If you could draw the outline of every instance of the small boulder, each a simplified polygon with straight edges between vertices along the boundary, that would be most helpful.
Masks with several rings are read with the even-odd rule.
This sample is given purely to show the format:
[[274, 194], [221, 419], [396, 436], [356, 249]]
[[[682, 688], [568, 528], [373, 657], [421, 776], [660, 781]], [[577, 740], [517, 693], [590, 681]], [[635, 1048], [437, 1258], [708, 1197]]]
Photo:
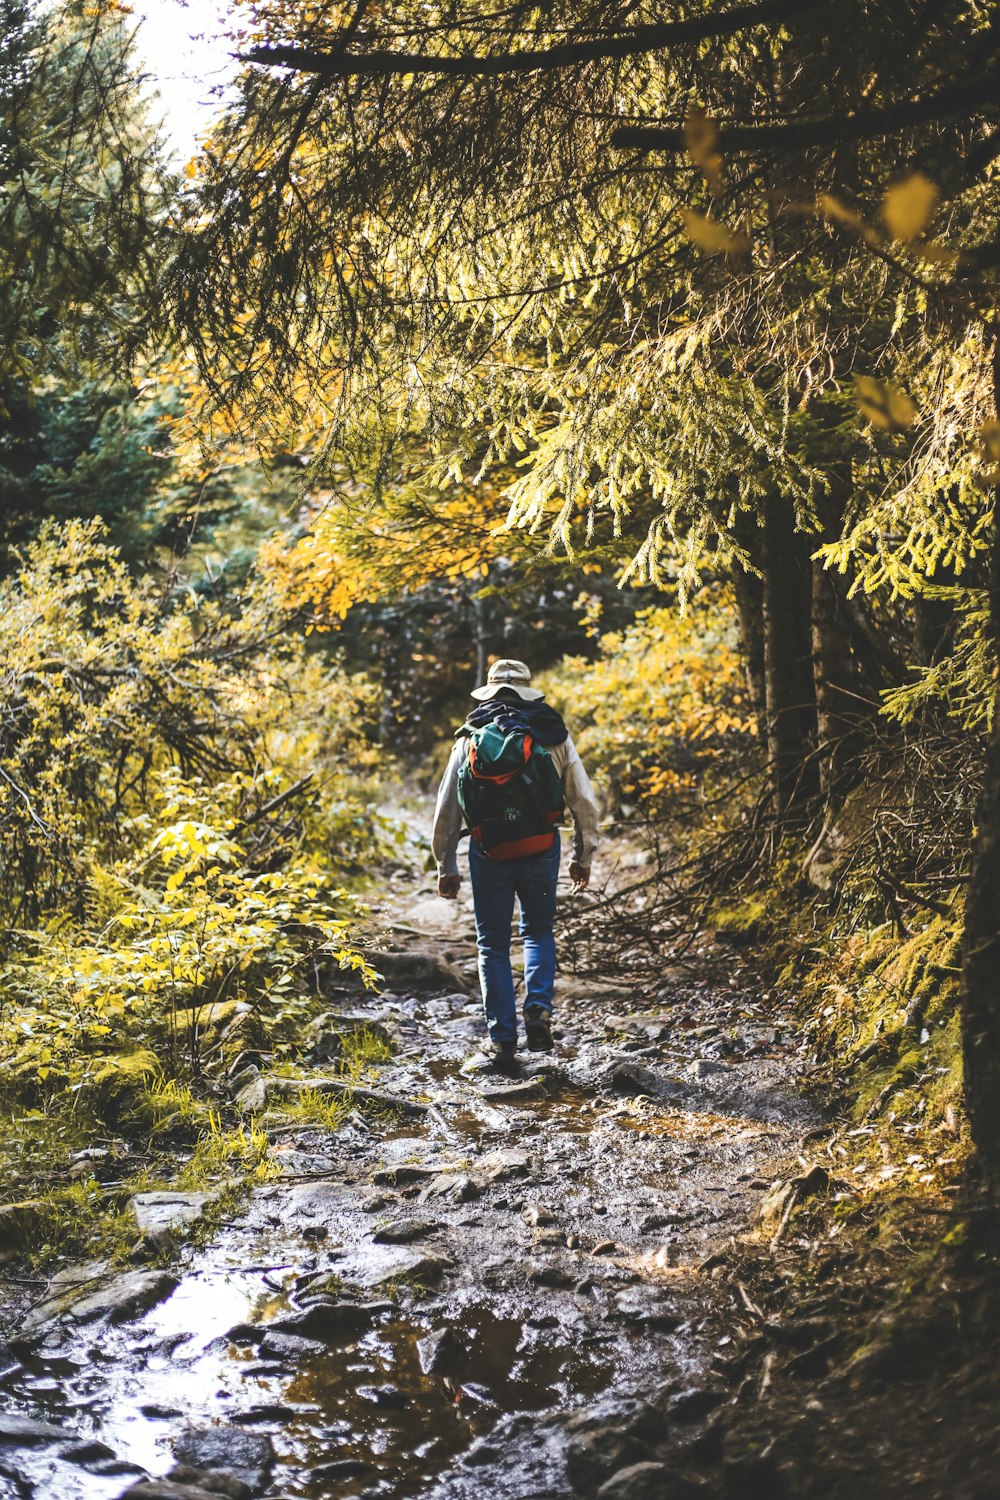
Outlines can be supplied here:
[[186, 1430], [174, 1440], [173, 1451], [180, 1464], [196, 1469], [215, 1470], [241, 1481], [255, 1494], [265, 1489], [274, 1460], [273, 1444], [268, 1436], [249, 1432], [237, 1426], [220, 1425], [211, 1428]]
[[700, 1487], [678, 1475], [664, 1464], [656, 1462], [640, 1462], [619, 1470], [601, 1486], [597, 1493], [597, 1500], [694, 1500], [701, 1492]]
[[380, 1227], [373, 1235], [373, 1241], [378, 1244], [397, 1245], [405, 1245], [427, 1237], [440, 1231], [443, 1227], [440, 1222], [415, 1219], [398, 1219], [390, 1222]]
[[0, 1413], [0, 1446], [40, 1446], [64, 1442], [73, 1435], [63, 1427], [12, 1413]]
[[140, 1235], [146, 1244], [158, 1250], [170, 1247], [201, 1218], [205, 1211], [219, 1199], [222, 1189], [211, 1191], [197, 1191], [185, 1192], [155, 1191], [135, 1195], [131, 1201], [131, 1207]]

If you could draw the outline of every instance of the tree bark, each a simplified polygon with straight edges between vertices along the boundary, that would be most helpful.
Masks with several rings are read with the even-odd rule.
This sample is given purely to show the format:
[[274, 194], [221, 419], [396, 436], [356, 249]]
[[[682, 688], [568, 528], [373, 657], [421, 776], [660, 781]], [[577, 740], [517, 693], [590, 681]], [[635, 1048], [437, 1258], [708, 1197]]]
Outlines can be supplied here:
[[[984, 785], [965, 912], [962, 972], [962, 1034], [966, 1101], [974, 1140], [987, 1183], [995, 1198], [1000, 1196], [1000, 484], [993, 495], [993, 529], [989, 589], [991, 634], [998, 664], [995, 668], [992, 726], [987, 747]], [[993, 377], [996, 406], [1000, 416], [1000, 339], [994, 351]]]
[[[741, 650], [748, 694], [762, 744], [766, 742], [767, 726], [765, 675], [765, 653], [762, 578], [757, 574], [735, 567], [732, 580], [739, 627]], [[754, 519], [740, 512], [733, 533], [754, 567], [762, 568], [762, 532]]]
[[812, 672], [811, 611], [811, 569], [806, 542], [795, 530], [795, 517], [790, 501], [773, 495], [765, 503], [762, 556], [763, 585], [764, 665], [768, 756], [775, 811], [784, 818], [799, 812], [816, 793], [817, 779], [813, 752], [816, 726], [816, 703]]
[[821, 793], [828, 804], [847, 790], [850, 763], [856, 756], [862, 737], [858, 670], [851, 643], [850, 622], [835, 578], [817, 560], [812, 562], [812, 659], [816, 703], [818, 766]]

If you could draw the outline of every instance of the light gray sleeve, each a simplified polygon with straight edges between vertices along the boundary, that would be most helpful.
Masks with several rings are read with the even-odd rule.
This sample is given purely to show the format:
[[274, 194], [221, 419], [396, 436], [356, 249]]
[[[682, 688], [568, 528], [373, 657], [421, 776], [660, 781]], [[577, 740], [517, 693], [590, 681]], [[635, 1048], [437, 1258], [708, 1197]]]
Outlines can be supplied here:
[[451, 875], [458, 874], [457, 850], [463, 822], [458, 800], [458, 770], [467, 752], [467, 741], [463, 738], [457, 742], [453, 749], [439, 787], [432, 828], [432, 849], [437, 865], [439, 875]]
[[574, 860], [585, 868], [589, 868], [599, 843], [599, 811], [592, 786], [572, 739], [568, 737], [564, 744], [553, 749], [552, 754], [561, 778], [566, 803], [574, 822]]

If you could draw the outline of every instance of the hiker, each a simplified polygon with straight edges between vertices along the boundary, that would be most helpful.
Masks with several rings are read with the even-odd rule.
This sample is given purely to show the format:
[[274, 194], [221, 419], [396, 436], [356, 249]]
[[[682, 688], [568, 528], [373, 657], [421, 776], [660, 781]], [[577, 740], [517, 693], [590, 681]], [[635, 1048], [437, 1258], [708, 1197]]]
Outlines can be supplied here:
[[567, 805], [575, 826], [573, 860], [568, 870], [574, 889], [582, 892], [589, 883], [592, 857], [598, 842], [598, 811], [590, 781], [560, 715], [531, 684], [530, 669], [521, 661], [500, 659], [489, 668], [487, 683], [471, 692], [479, 704], [461, 727], [438, 793], [432, 836], [440, 896], [455, 899], [461, 884], [456, 854], [464, 823], [470, 831], [469, 864], [476, 923], [479, 974], [494, 1066], [501, 1071], [516, 1071], [517, 1011], [510, 948], [515, 895], [520, 905], [520, 932], [524, 942], [524, 1016], [527, 1047], [538, 1052], [552, 1050], [551, 1019], [556, 962], [554, 923], [560, 856], [559, 822]]

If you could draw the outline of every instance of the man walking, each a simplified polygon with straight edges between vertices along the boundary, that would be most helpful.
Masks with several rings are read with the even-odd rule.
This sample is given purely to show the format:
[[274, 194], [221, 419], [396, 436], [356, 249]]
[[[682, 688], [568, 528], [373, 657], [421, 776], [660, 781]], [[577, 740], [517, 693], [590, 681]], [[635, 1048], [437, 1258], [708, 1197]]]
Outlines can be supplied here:
[[598, 812], [591, 784], [561, 717], [531, 685], [530, 669], [521, 661], [500, 660], [489, 669], [487, 682], [471, 693], [479, 704], [461, 727], [439, 789], [431, 842], [438, 868], [438, 894], [455, 899], [461, 883], [456, 854], [464, 823], [470, 828], [469, 864], [475, 914], [480, 982], [495, 1067], [504, 1072], [516, 1071], [517, 1011], [510, 948], [515, 896], [520, 906], [520, 931], [524, 945], [524, 1015], [527, 1046], [532, 1050], [552, 1050], [551, 1018], [556, 962], [554, 923], [561, 842], [556, 825], [565, 802], [574, 821], [574, 850], [569, 872], [575, 890], [586, 889], [598, 836]]

